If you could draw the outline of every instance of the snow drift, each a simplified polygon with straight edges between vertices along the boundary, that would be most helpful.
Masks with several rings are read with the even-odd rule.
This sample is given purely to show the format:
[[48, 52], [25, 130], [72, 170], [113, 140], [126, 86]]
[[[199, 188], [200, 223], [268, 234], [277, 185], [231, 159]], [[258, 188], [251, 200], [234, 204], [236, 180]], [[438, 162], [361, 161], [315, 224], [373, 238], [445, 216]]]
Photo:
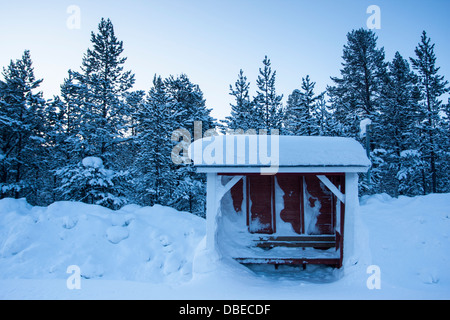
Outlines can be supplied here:
[[0, 203], [0, 278], [37, 278], [41, 279], [54, 278], [67, 278], [66, 268], [70, 265], [80, 266], [82, 279], [99, 278], [122, 280], [161, 282], [169, 280], [187, 280], [191, 278], [193, 253], [198, 243], [204, 236], [204, 220], [194, 215], [158, 205], [151, 207], [141, 207], [134, 205], [128, 205], [117, 211], [113, 211], [100, 206], [73, 202], [58, 202], [46, 207], [32, 207], [24, 200], [2, 199]]
[[[0, 199], [0, 299], [270, 299], [450, 299], [450, 194], [434, 194], [426, 196], [393, 198], [383, 194], [361, 197], [361, 222], [355, 236], [359, 257], [341, 270], [320, 266], [307, 266], [306, 270], [287, 266], [276, 270], [271, 266], [260, 265], [248, 269], [227, 258], [218, 261], [204, 251], [205, 220], [193, 215], [162, 206], [144, 207], [129, 205], [116, 212], [99, 206], [70, 202], [59, 202], [46, 207], [32, 207], [23, 200]], [[81, 290], [69, 290], [66, 286], [68, 265], [79, 265], [83, 282]], [[377, 266], [381, 273], [381, 288], [371, 290], [367, 284], [372, 275], [369, 266]]]

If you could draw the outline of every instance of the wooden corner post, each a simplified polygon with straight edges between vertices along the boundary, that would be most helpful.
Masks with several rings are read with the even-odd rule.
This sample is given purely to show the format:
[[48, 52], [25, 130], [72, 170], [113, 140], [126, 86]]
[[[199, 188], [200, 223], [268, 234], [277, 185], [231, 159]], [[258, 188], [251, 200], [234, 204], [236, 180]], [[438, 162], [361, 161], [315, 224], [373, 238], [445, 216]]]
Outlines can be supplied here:
[[217, 198], [216, 200], [217, 192], [217, 174], [213, 172], [214, 173], [207, 173], [207, 188], [206, 211], [206, 246], [208, 250], [215, 250], [216, 234], [216, 223], [218, 211]]

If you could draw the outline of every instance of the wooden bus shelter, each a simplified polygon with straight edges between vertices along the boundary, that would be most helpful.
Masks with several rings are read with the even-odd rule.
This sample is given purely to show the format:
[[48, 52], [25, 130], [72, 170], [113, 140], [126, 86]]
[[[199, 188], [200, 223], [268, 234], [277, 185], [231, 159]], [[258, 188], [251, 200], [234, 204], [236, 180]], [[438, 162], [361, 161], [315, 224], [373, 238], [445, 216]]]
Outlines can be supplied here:
[[362, 146], [351, 138], [330, 137], [258, 136], [254, 135], [226, 135], [199, 139], [191, 146], [190, 153], [198, 172], [207, 173], [207, 248], [218, 252], [222, 255], [228, 255], [242, 263], [293, 264], [323, 264], [341, 267], [345, 259], [352, 256], [354, 249], [354, 221], [358, 211], [358, 174], [368, 170], [370, 163]]

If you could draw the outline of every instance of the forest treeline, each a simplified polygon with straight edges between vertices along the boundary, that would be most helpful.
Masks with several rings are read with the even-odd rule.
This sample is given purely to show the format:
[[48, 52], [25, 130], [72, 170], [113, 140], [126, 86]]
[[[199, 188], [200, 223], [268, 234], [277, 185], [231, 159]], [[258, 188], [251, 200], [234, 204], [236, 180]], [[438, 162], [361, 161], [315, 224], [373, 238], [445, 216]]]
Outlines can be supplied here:
[[[315, 92], [315, 82], [307, 75], [302, 76], [298, 87], [285, 98], [276, 91], [276, 70], [272, 69], [270, 59], [265, 55], [256, 82], [256, 94], [251, 96], [250, 83], [242, 69], [238, 72], [236, 81], [230, 85], [229, 94], [233, 96], [230, 116], [218, 121], [212, 117], [200, 87], [183, 74], [165, 78], [155, 75], [148, 91], [134, 90], [135, 75], [126, 69], [123, 42], [116, 38], [112, 22], [108, 19], [101, 19], [97, 32], [91, 32], [91, 46], [83, 56], [79, 71], [69, 70], [58, 95], [47, 101], [39, 89], [42, 79], [35, 79], [30, 51], [26, 50], [21, 57], [3, 68], [0, 86], [0, 197], [26, 198], [32, 205], [45, 205], [62, 200], [81, 201], [116, 209], [128, 203], [143, 205], [162, 204], [203, 216], [205, 203], [205, 177], [197, 173], [192, 164], [174, 163], [170, 155], [181, 138], [172, 134], [181, 127], [193, 133], [195, 121], [201, 121], [203, 132], [215, 128], [223, 133], [229, 130], [278, 130], [281, 135], [342, 136], [355, 138], [365, 147], [373, 164], [369, 176], [362, 175], [360, 181], [361, 194], [386, 193], [392, 196], [406, 195], [410, 196], [440, 192], [450, 192], [450, 101], [444, 102], [450, 87], [437, 66], [434, 45], [425, 31], [421, 35], [413, 57], [404, 58], [398, 51], [392, 61], [386, 61], [384, 48], [378, 46], [376, 33], [367, 29], [353, 30], [347, 34], [347, 43], [343, 46], [341, 76], [331, 78], [325, 92]], [[371, 124], [362, 130], [361, 124]]]

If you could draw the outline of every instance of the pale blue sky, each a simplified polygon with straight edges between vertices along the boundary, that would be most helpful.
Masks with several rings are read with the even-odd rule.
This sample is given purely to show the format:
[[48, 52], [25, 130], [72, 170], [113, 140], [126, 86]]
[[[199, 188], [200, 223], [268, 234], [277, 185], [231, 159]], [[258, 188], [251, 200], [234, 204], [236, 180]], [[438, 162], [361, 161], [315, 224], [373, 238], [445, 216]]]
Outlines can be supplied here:
[[[376, 31], [379, 45], [385, 48], [387, 60], [391, 60], [397, 50], [405, 57], [413, 56], [415, 47], [419, 41], [422, 30], [426, 31], [436, 45], [437, 63], [446, 79], [450, 81], [450, 18], [450, 0], [417, 1], [413, 0], [320, 0], [316, 1], [292, 0], [239, 0], [221, 1], [179, 0], [149, 1], [139, 0], [117, 1], [92, 0], [50, 1], [8, 1], [0, 0], [0, 67], [6, 66], [10, 60], [19, 58], [25, 49], [30, 49], [37, 77], [45, 78], [41, 88], [47, 98], [59, 93], [59, 87], [70, 68], [78, 70], [83, 56], [90, 44], [90, 32], [96, 30], [101, 17], [110, 18], [114, 24], [117, 37], [124, 42], [124, 55], [128, 57], [125, 68], [136, 73], [136, 89], [149, 90], [154, 73], [164, 76], [186, 73], [194, 83], [199, 84], [215, 117], [222, 119], [229, 113], [232, 98], [229, 94], [229, 85], [235, 82], [241, 67], [250, 81], [252, 95], [256, 89], [256, 78], [265, 54], [271, 59], [273, 69], [277, 70], [277, 92], [284, 95], [283, 103], [292, 90], [300, 86], [301, 78], [309, 74], [312, 80], [317, 82], [317, 91], [324, 90], [327, 84], [331, 84], [330, 76], [339, 76], [343, 46], [346, 42], [346, 34], [353, 29], [364, 27], [369, 16], [366, 12], [368, 5], [378, 5], [381, 11], [381, 29]], [[70, 15], [66, 10], [71, 4], [80, 7], [80, 29], [67, 29], [66, 22]]]

